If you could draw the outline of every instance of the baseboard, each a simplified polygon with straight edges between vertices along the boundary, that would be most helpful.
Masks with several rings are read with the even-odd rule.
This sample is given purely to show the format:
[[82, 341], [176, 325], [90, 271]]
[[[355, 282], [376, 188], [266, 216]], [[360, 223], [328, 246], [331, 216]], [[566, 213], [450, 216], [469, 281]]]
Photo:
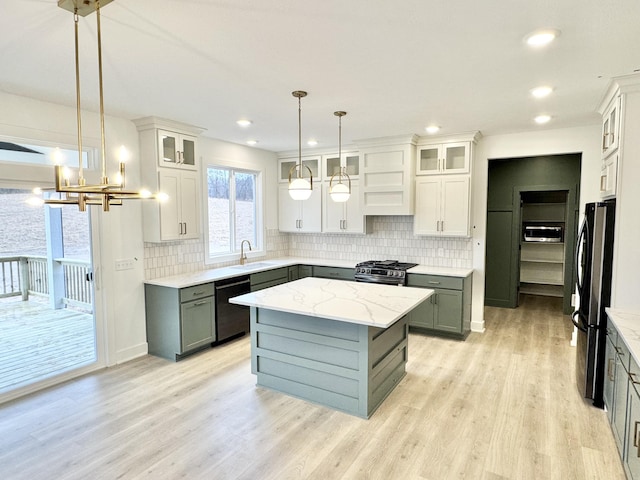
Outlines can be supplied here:
[[477, 321], [472, 321], [470, 325], [470, 328], [472, 332], [480, 333], [484, 333], [485, 329], [485, 323], [484, 319]]
[[148, 342], [142, 343], [117, 352], [116, 357], [116, 364], [120, 364], [148, 354]]

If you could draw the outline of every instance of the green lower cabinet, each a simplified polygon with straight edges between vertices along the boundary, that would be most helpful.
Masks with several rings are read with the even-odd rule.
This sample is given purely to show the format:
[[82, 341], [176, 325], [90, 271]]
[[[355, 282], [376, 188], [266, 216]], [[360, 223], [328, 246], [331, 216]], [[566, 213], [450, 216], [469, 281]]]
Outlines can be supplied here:
[[408, 322], [410, 327], [418, 327], [430, 329], [434, 329], [434, 295], [433, 295], [423, 302], [408, 314]]
[[250, 283], [252, 292], [281, 284], [290, 281], [290, 275], [294, 274], [297, 275], [297, 269], [296, 269], [290, 273], [290, 267], [283, 267], [275, 269], [258, 272], [250, 275]]
[[332, 279], [347, 280], [351, 281], [355, 280], [355, 269], [349, 268], [330, 267], [322, 266], [313, 266], [313, 277], [326, 278]]
[[216, 339], [215, 306], [215, 290], [213, 282], [181, 289], [147, 284], [145, 286], [145, 307], [148, 350], [150, 354], [160, 356], [175, 361], [204, 348], [209, 348]]
[[409, 326], [436, 334], [450, 334], [457, 337], [466, 337], [470, 331], [471, 297], [471, 276], [463, 277], [449, 277], [415, 274], [408, 274], [407, 286], [434, 289], [432, 296], [409, 313]]
[[436, 289], [434, 295], [432, 295], [434, 304], [434, 324], [433, 328], [440, 331], [458, 334], [461, 334], [463, 330], [463, 316], [462, 291], [442, 290]]
[[298, 278], [302, 278], [311, 277], [313, 276], [313, 267], [310, 265], [298, 265]]
[[192, 301], [181, 304], [181, 336], [182, 352], [187, 352], [212, 343], [215, 339], [215, 324], [212, 320], [215, 314], [215, 309], [213, 297], [208, 297], [201, 300]]
[[640, 397], [630, 379], [628, 393], [628, 406], [626, 428], [627, 432], [626, 439], [626, 467], [628, 468], [629, 478], [636, 480], [640, 479]]

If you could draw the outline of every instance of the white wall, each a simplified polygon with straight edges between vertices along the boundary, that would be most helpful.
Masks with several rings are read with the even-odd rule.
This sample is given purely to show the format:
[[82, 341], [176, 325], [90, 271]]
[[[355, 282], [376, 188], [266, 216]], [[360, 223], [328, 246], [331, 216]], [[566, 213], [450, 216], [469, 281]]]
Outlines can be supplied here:
[[472, 193], [473, 223], [473, 266], [474, 270], [472, 312], [472, 328], [475, 332], [484, 330], [485, 251], [488, 174], [488, 162], [492, 159], [511, 158], [555, 154], [582, 153], [582, 163], [580, 197], [581, 211], [583, 205], [588, 202], [599, 200], [600, 156], [600, 123], [590, 126], [503, 135], [486, 136], [479, 140], [474, 160]]
[[[133, 200], [120, 207], [113, 207], [111, 212], [103, 213], [99, 208], [91, 207], [94, 236], [100, 240], [95, 243], [94, 261], [96, 296], [96, 306], [100, 320], [105, 322], [107, 338], [98, 338], [102, 345], [108, 345], [101, 360], [108, 366], [147, 353], [146, 330], [144, 321], [143, 268], [143, 249], [141, 223], [141, 209], [138, 201]], [[0, 92], [0, 136], [55, 145], [77, 147], [76, 107], [68, 107]], [[140, 176], [135, 160], [138, 156], [138, 137], [136, 128], [130, 121], [112, 117], [105, 117], [105, 130], [107, 157], [107, 170], [113, 174], [117, 168], [117, 152], [120, 145], [125, 145], [131, 153], [133, 161], [127, 170], [127, 184], [132, 187], [137, 186]], [[83, 112], [83, 145], [98, 148], [100, 135], [98, 114]], [[115, 259], [134, 258], [138, 260], [132, 270], [116, 272], [114, 268]], [[53, 180], [53, 170], [51, 168], [48, 179]], [[96, 177], [88, 172], [86, 177]]]

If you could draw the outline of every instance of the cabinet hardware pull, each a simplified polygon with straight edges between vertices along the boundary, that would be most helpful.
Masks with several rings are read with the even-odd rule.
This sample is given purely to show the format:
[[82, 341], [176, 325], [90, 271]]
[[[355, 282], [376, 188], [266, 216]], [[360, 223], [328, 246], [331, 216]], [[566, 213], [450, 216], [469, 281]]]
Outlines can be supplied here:
[[638, 439], [638, 426], [640, 425], [640, 421], [635, 421], [634, 424], [634, 428], [633, 445], [634, 447], [638, 447], [639, 444]]
[[428, 281], [429, 284], [440, 285], [441, 282], [437, 281]]
[[628, 374], [629, 378], [632, 383], [632, 384], [636, 385], [640, 385], [640, 381], [636, 380], [635, 375], [636, 377], [636, 373], [629, 372]]
[[187, 224], [188, 223], [184, 222], [184, 233], [186, 236], [187, 232]]
[[193, 292], [192, 295], [197, 296], [202, 295], [206, 292], [204, 291], [195, 291], [197, 292]]
[[200, 306], [204, 305], [208, 303], [209, 302], [205, 300], [203, 301], [196, 302], [195, 301], [194, 306]]

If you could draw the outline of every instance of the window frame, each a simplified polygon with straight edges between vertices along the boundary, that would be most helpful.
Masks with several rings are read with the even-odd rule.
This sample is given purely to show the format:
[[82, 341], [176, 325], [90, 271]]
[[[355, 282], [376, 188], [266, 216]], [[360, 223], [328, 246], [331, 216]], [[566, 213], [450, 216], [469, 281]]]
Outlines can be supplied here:
[[[251, 165], [244, 165], [239, 163], [217, 159], [205, 162], [202, 170], [203, 184], [203, 228], [205, 252], [204, 265], [212, 265], [240, 260], [240, 249], [236, 250], [234, 241], [232, 251], [213, 255], [210, 250], [209, 231], [208, 173], [209, 168], [225, 169], [231, 171], [231, 179], [237, 173], [253, 174], [256, 176], [255, 183], [255, 221], [256, 245], [251, 244], [251, 251], [246, 251], [247, 258], [255, 258], [265, 256], [266, 252], [265, 240], [264, 183], [265, 173], [262, 169], [258, 169]], [[235, 240], [235, 182], [230, 186], [230, 196], [234, 202], [230, 209], [230, 216], [228, 220], [234, 232], [230, 240]]]

